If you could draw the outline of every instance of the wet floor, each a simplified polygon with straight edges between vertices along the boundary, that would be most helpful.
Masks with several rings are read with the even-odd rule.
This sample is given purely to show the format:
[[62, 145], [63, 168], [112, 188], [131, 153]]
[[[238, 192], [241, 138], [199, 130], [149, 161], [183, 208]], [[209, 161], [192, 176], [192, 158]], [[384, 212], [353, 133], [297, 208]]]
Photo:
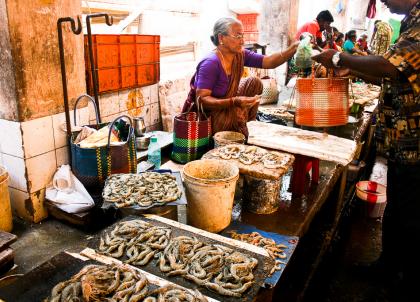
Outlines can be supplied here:
[[[387, 302], [392, 300], [388, 281], [379, 278], [368, 269], [366, 265], [377, 260], [381, 252], [381, 244], [382, 218], [370, 218], [362, 201], [354, 197], [346, 210], [336, 237], [329, 251], [323, 260], [305, 295], [304, 302], [317, 301], [322, 301], [331, 302], [335, 301], [346, 302], [372, 302], [376, 301]], [[383, 158], [377, 157], [369, 179], [386, 185], [386, 162]]]
[[378, 259], [381, 251], [381, 219], [377, 219], [365, 217], [361, 214], [356, 212], [350, 217], [346, 217], [338, 235], [332, 246], [330, 251], [325, 257], [306, 295], [305, 302], [314, 301], [324, 301], [328, 302], [338, 301], [342, 302], [383, 301], [385, 302], [390, 301], [387, 285], [382, 281], [365, 272], [368, 272], [362, 265], [370, 263]]

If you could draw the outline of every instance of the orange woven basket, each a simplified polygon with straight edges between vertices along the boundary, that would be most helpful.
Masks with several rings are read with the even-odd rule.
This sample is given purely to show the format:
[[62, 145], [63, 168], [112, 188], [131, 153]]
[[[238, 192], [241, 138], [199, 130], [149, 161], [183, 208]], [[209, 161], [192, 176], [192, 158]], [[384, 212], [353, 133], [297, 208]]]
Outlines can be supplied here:
[[319, 127], [327, 127], [343, 125], [347, 124], [349, 111], [349, 78], [332, 78], [331, 74], [328, 78], [303, 78], [297, 79], [297, 97], [295, 117], [296, 124], [304, 126]]

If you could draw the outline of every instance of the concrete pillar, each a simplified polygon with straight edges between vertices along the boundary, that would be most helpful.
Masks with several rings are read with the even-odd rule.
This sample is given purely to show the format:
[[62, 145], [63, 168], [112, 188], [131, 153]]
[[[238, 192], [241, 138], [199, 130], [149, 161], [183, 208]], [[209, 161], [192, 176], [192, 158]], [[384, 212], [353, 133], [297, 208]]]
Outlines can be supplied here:
[[[270, 53], [285, 49], [293, 39], [295, 32], [296, 34], [297, 21], [297, 17], [299, 5], [299, 1], [279, 0], [263, 0], [260, 18], [261, 31], [259, 40], [263, 45], [268, 43], [267, 52]], [[276, 75], [279, 86], [281, 86], [285, 83], [286, 63], [282, 66], [276, 69]]]
[[18, 117], [15, 85], [13, 63], [8, 25], [8, 21], [5, 0], [0, 0], [0, 119], [16, 121]]
[[[44, 206], [45, 187], [52, 177], [59, 163], [64, 163], [66, 154], [66, 138], [59, 125], [64, 122], [62, 88], [57, 35], [57, 18], [70, 16], [75, 17], [81, 13], [80, 1], [48, 0], [38, 1], [16, 0], [0, 0], [0, 132], [0, 140], [3, 162], [10, 174], [9, 187], [13, 209], [17, 215], [30, 221], [37, 222], [46, 217], [47, 213]], [[85, 90], [83, 35], [74, 36], [67, 26], [64, 30], [65, 54], [67, 65], [68, 90], [69, 98], [73, 100]]]

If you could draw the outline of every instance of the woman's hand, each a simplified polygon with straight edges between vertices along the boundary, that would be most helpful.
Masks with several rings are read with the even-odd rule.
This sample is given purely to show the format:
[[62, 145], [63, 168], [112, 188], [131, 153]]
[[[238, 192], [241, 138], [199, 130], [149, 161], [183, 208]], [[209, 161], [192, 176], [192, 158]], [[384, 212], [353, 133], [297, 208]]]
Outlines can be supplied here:
[[248, 108], [253, 106], [260, 102], [259, 101], [261, 97], [262, 96], [258, 95], [253, 97], [242, 96], [238, 96], [234, 98], [234, 104], [242, 108]]

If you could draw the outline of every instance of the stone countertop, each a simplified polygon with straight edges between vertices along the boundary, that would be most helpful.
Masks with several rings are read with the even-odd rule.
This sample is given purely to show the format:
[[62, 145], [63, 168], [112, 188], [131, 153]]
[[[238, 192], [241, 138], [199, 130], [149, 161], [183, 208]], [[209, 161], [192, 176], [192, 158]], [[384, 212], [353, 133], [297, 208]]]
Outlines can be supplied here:
[[[152, 131], [145, 134], [152, 136], [153, 136], [158, 138], [158, 142], [161, 148], [162, 149], [172, 144], [173, 142], [173, 133], [168, 132], [164, 131]], [[145, 150], [137, 150], [137, 161], [139, 162], [147, 158], [147, 149]]]

